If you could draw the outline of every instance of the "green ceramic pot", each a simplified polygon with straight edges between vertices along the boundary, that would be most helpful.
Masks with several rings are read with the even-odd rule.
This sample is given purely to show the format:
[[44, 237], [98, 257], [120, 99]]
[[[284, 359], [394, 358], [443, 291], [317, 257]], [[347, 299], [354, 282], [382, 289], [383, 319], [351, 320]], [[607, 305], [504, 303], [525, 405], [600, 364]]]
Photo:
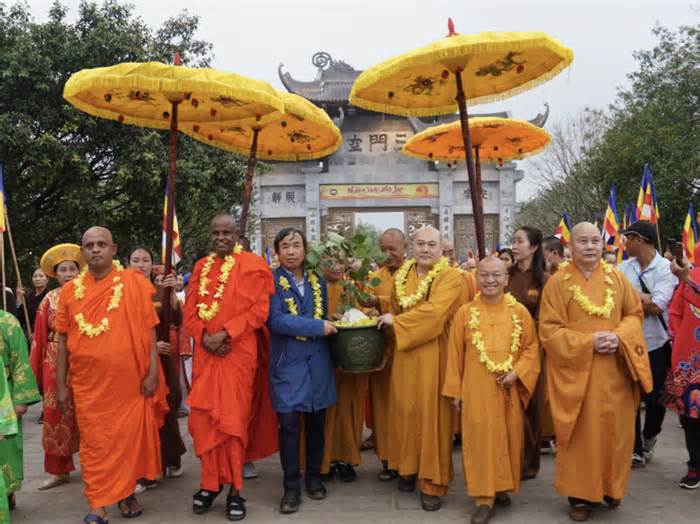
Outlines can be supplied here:
[[338, 333], [331, 340], [331, 349], [333, 361], [336, 367], [345, 372], [352, 373], [366, 373], [379, 367], [383, 361], [386, 343], [385, 335], [383, 330], [378, 330], [376, 326], [360, 326], [358, 327], [338, 327]]

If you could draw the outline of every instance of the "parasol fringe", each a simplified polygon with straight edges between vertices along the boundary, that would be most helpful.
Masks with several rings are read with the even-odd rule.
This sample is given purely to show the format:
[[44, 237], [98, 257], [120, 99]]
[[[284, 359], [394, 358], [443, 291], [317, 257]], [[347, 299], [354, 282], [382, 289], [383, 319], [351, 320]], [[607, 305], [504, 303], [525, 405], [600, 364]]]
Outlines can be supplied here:
[[[491, 94], [470, 98], [467, 91], [467, 101], [471, 106], [503, 100], [529, 90], [550, 80], [571, 64], [573, 60], [573, 51], [565, 47], [557, 40], [541, 32], [523, 33], [519, 31], [509, 33], [481, 33], [474, 35], [459, 35], [433, 43], [405, 54], [391, 58], [364, 71], [356, 80], [351, 90], [350, 101], [355, 106], [374, 111], [403, 116], [434, 116], [455, 113], [456, 103], [443, 106], [413, 108], [398, 106], [366, 99], [362, 97], [362, 91], [379, 82], [410, 68], [433, 65], [444, 60], [453, 60], [470, 54], [521, 51], [531, 50], [535, 48], [547, 49], [560, 57], [560, 62], [549, 71], [531, 80], [500, 93]], [[498, 40], [487, 42], [477, 40], [488, 38], [498, 38]], [[465, 40], [461, 45], [454, 45], [459, 40]], [[476, 40], [472, 44], [468, 40]]]

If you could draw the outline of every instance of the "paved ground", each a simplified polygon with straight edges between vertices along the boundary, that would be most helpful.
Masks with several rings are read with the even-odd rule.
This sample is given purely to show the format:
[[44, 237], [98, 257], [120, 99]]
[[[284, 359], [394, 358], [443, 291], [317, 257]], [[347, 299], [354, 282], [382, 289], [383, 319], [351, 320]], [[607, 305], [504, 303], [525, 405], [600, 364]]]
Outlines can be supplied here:
[[[372, 453], [364, 452], [365, 463], [358, 469], [359, 481], [353, 484], [328, 483], [329, 498], [319, 502], [305, 499], [298, 514], [291, 516], [281, 516], [276, 510], [281, 493], [281, 473], [277, 456], [256, 464], [261, 477], [247, 483], [244, 495], [247, 499], [248, 515], [246, 522], [348, 523], [359, 524], [380, 523], [467, 522], [475, 506], [465, 492], [458, 452], [453, 456], [457, 474], [442, 510], [435, 513], [421, 511], [417, 495], [398, 493], [395, 483], [380, 483], [374, 479], [380, 467]], [[686, 453], [683, 444], [683, 434], [674, 415], [669, 415], [653, 462], [644, 469], [633, 471], [628, 494], [618, 511], [601, 509], [595, 513], [592, 522], [637, 523], [700, 523], [700, 491], [686, 491], [677, 487], [678, 480], [685, 472]], [[18, 507], [12, 514], [12, 523], [80, 524], [85, 513], [85, 503], [81, 493], [82, 488], [77, 476], [68, 484], [47, 492], [36, 491], [44, 475], [40, 436], [42, 427], [35, 423], [40, 408], [36, 405], [25, 419], [25, 451], [26, 481], [23, 489], [18, 495]], [[220, 496], [207, 516], [196, 516], [191, 513], [191, 495], [197, 488], [199, 466], [190, 450], [185, 459], [186, 472], [183, 478], [168, 480], [140, 497], [147, 510], [135, 523], [144, 524], [167, 523], [171, 524], [227, 522], [224, 515], [224, 497]], [[538, 478], [524, 483], [520, 494], [515, 496], [513, 506], [498, 513], [491, 521], [495, 523], [568, 523], [566, 500], [556, 494], [552, 486], [554, 457], [544, 456], [542, 472]], [[125, 522], [114, 508], [110, 508], [111, 523]], [[182, 427], [186, 435], [186, 418]]]

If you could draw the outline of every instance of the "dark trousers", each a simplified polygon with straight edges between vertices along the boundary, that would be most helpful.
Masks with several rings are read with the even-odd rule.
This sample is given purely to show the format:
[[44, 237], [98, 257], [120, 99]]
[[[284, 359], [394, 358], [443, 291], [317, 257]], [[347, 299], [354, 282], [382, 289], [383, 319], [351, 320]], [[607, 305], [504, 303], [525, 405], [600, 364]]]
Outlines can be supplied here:
[[649, 353], [650, 364], [653, 381], [653, 391], [643, 396], [646, 411], [644, 423], [642, 427], [640, 410], [637, 411], [635, 434], [635, 443], [634, 452], [641, 455], [643, 452], [643, 442], [642, 438], [649, 439], [656, 437], [661, 431], [666, 409], [659, 401], [664, 389], [665, 380], [671, 359], [671, 347], [668, 341], [665, 345]]
[[685, 433], [686, 446], [689, 456], [688, 467], [693, 470], [700, 471], [700, 419], [686, 416], [680, 416], [680, 421]]
[[324, 432], [325, 410], [308, 413], [293, 412], [289, 413], [277, 413], [279, 424], [279, 442], [280, 456], [284, 477], [284, 490], [291, 490], [300, 491], [301, 473], [299, 459], [301, 424], [301, 418], [304, 418], [306, 453], [306, 469], [305, 476], [308, 478], [320, 476], [324, 444]]

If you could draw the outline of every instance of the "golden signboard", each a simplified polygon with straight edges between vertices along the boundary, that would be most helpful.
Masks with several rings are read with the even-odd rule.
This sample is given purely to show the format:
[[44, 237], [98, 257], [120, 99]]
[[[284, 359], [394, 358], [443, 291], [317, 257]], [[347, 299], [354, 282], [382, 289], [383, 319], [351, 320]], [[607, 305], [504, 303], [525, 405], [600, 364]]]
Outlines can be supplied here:
[[438, 183], [425, 183], [423, 184], [354, 184], [320, 185], [320, 198], [323, 200], [348, 200], [371, 199], [404, 199], [437, 198], [439, 195]]

